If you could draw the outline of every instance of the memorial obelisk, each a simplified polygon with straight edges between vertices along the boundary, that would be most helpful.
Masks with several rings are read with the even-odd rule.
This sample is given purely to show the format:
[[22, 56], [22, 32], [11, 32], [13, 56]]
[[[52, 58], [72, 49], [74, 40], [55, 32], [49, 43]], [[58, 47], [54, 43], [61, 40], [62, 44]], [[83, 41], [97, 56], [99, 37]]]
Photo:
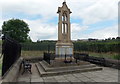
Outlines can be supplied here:
[[73, 44], [71, 40], [71, 28], [70, 24], [71, 26], [70, 21], [70, 14], [72, 13], [68, 7], [65, 1], [64, 1], [62, 5], [62, 7], [58, 7], [58, 12], [57, 12], [59, 15], [58, 30], [58, 40], [56, 44], [56, 56], [62, 57], [67, 56], [67, 57], [72, 56], [73, 56]]

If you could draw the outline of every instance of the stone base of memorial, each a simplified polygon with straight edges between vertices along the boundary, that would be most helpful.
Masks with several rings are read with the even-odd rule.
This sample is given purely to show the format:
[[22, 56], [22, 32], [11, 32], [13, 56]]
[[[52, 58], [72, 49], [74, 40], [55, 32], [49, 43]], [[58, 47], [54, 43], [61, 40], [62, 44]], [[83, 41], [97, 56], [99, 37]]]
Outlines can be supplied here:
[[65, 60], [61, 58], [56, 58], [55, 60], [51, 60], [51, 61], [50, 65], [48, 62], [44, 61], [45, 60], [38, 62], [40, 63], [36, 63], [36, 66], [39, 72], [40, 76], [44, 77], [45, 76], [50, 76], [61, 75], [75, 73], [80, 73], [84, 72], [93, 71], [102, 70], [102, 68], [97, 66], [94, 64], [92, 64], [88, 62], [79, 60], [76, 64], [75, 59], [73, 59], [71, 63], [67, 63], [63, 62]]
[[56, 43], [56, 51], [55, 49], [56, 53], [55, 51], [56, 57], [57, 58], [61, 58], [65, 59], [69, 61], [70, 60], [68, 59], [73, 60], [69, 58], [73, 58], [73, 44], [71, 43]]

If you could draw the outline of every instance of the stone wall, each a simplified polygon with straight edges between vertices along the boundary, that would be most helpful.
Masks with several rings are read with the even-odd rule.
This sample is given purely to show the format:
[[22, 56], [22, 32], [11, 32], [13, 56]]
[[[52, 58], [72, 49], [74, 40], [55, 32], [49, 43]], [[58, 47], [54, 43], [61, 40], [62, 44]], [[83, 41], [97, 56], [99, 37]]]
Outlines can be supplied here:
[[19, 74], [21, 62], [22, 62], [23, 58], [20, 57], [10, 68], [2, 78], [2, 82], [16, 82], [16, 80]]

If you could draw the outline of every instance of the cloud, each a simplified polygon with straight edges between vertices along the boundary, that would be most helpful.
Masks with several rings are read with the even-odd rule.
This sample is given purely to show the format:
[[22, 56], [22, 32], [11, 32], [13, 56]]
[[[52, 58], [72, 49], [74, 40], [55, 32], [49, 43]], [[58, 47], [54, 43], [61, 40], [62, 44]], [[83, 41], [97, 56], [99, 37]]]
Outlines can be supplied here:
[[62, 4], [57, 2], [59, 1], [54, 0], [48, 1], [50, 0], [33, 0], [35, 1], [31, 0], [9, 0], [11, 1], [7, 0], [3, 0], [2, 4], [3, 6], [2, 5], [3, 13], [11, 13], [11, 12], [13, 13], [17, 12], [21, 14], [22, 13], [29, 15], [40, 15], [43, 17], [41, 18], [45, 18], [43, 20], [52, 18], [53, 17], [57, 16], [56, 11], [57, 13], [58, 4]]
[[[83, 24], [93, 24], [101, 21], [114, 19], [116, 18], [117, 20], [118, 16], [118, 9], [117, 11], [118, 7], [118, 1], [120, 0], [84, 0], [86, 1], [81, 1], [71, 3], [71, 6], [70, 4], [72, 11], [73, 9], [73, 13], [72, 16], [76, 18], [80, 18], [83, 19]], [[74, 5], [72, 4], [74, 3]]]
[[47, 24], [40, 21], [42, 20], [23, 20], [29, 24], [30, 32], [29, 34], [32, 40], [34, 41], [46, 39], [52, 40], [57, 39], [57, 25], [51, 24]]
[[[30, 34], [29, 34], [33, 41], [35, 41], [39, 39], [57, 39], [57, 25], [59, 24], [53, 24], [57, 22], [53, 21], [54, 18], [58, 17], [58, 14], [56, 13], [58, 9], [58, 7], [61, 7], [63, 1], [61, 0], [1, 0], [0, 3], [0, 8], [3, 8], [1, 9], [0, 10], [0, 15], [1, 17], [3, 13], [3, 16], [6, 15], [6, 17], [2, 17], [2, 20], [0, 17], [0, 25], [1, 27], [3, 21], [7, 20], [14, 17], [10, 17], [9, 16], [10, 14], [13, 15], [16, 13], [18, 14], [18, 17], [22, 16], [22, 14], [24, 14], [30, 18], [21, 18], [26, 22], [28, 23], [31, 31], [30, 30]], [[101, 22], [105, 20], [113, 20], [118, 18], [118, 1], [120, 0], [67, 0], [68, 7], [72, 10], [71, 18], [79, 20], [81, 19], [82, 23], [83, 24], [77, 22], [76, 24], [73, 20], [73, 23], [71, 23], [72, 35], [72, 39], [85, 38], [93, 37], [98, 38], [105, 38], [110, 37], [117, 36], [115, 32], [117, 31], [117, 28], [115, 27], [108, 27], [100, 29], [99, 30], [94, 28], [95, 30], [88, 35], [89, 34], [84, 34], [82, 33], [90, 28], [90, 24], [95, 24], [99, 22]], [[38, 16], [36, 15], [42, 16], [31, 21], [31, 15], [34, 16]], [[15, 17], [17, 16], [13, 16]], [[49, 21], [51, 22], [48, 22]], [[106, 31], [108, 32], [105, 32]]]
[[[30, 33], [29, 34], [32, 40], [34, 41], [46, 39], [51, 40], [57, 40], [58, 38], [58, 33], [57, 35], [58, 31], [58, 25], [52, 24], [48, 24], [44, 23], [39, 20], [23, 20], [28, 23], [30, 28]], [[85, 26], [80, 26], [79, 24], [73, 23], [72, 25], [71, 23], [71, 27], [72, 37], [74, 39], [76, 39], [80, 36], [78, 35], [77, 34], [87, 29], [89, 27]]]
[[72, 37], [70, 38], [75, 39], [76, 39], [80, 38], [80, 34], [84, 31], [87, 30], [88, 26], [82, 26], [76, 23], [72, 23], [71, 26], [71, 31]]
[[[78, 0], [72, 1], [73, 0], [68, 0], [67, 2], [69, 9], [70, 7], [72, 12], [72, 17], [78, 18], [82, 18], [83, 19], [83, 23], [86, 24], [92, 24], [103, 20], [107, 20], [115, 18], [117, 18], [118, 1], [120, 0], [86, 0], [82, 1]], [[3, 13], [11, 13], [9, 12], [16, 13], [14, 12], [24, 13], [30, 15], [41, 15], [43, 19], [43, 20], [47, 20], [52, 18], [58, 15], [56, 13], [59, 5], [60, 6], [61, 6], [63, 1], [59, 0], [50, 0], [52, 1], [46, 0], [3, 0], [2, 3]]]
[[3, 28], [1, 27], [3, 23], [3, 21], [4, 20], [0, 19], [0, 30]]
[[102, 29], [96, 30], [93, 32], [89, 34], [84, 34], [80, 37], [89, 38], [94, 38], [99, 39], [103, 39], [111, 37], [118, 37], [118, 26], [117, 25], [113, 25], [115, 26], [107, 27]]

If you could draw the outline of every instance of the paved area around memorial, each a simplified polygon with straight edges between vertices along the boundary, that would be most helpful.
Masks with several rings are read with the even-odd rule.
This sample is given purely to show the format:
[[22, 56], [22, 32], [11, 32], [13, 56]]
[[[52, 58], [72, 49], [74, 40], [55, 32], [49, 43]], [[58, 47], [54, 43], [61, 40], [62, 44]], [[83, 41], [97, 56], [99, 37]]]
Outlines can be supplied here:
[[18, 78], [18, 82], [118, 82], [118, 70], [116, 69], [105, 67], [103, 67], [103, 70], [99, 71], [95, 71], [80, 73], [69, 74], [63, 75], [54, 76], [44, 77], [40, 77], [39, 73], [38, 72], [36, 66], [35, 68], [35, 64], [32, 64], [32, 75], [28, 73], [24, 73], [24, 74], [19, 76]]

